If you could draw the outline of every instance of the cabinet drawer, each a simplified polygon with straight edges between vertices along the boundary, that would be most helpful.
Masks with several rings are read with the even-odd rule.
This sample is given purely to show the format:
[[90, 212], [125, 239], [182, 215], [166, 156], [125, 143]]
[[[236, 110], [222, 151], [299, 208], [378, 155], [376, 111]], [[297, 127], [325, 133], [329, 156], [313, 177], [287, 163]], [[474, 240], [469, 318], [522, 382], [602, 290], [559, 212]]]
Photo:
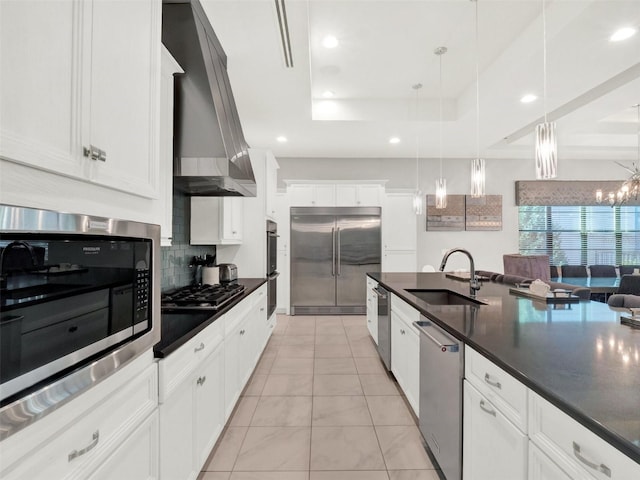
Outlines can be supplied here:
[[467, 381], [464, 381], [463, 454], [463, 479], [468, 480], [514, 480], [527, 478], [527, 458], [528, 438], [493, 404], [479, 391]]
[[226, 316], [228, 315], [223, 315], [177, 350], [167, 357], [159, 361], [159, 400], [162, 404], [175, 388], [189, 375], [192, 370], [224, 340], [224, 331]]
[[249, 297], [252, 307], [254, 307], [266, 301], [266, 285], [262, 285], [258, 290], [254, 291]]
[[[151, 364], [136, 378], [108, 395], [79, 416], [68, 415], [69, 423], [49, 438], [43, 438], [36, 434], [37, 442], [32, 443], [33, 450], [7, 470], [2, 472], [2, 478], [11, 479], [52, 479], [85, 478], [110, 456], [122, 443], [157, 407], [157, 369], [155, 364]], [[35, 423], [32, 430], [38, 431], [38, 423]]]
[[253, 308], [253, 296], [258, 292], [254, 292], [249, 296], [244, 299], [225, 315], [226, 316], [225, 327], [225, 338], [229, 336], [250, 312]]
[[397, 296], [391, 293], [391, 307], [392, 313], [396, 314], [398, 318], [417, 333], [419, 333], [417, 329], [412, 323], [420, 320], [420, 312], [401, 299]]
[[634, 478], [640, 478], [640, 465], [635, 462], [614, 447], [537, 394], [530, 391], [529, 396], [530, 411], [529, 416], [529, 435], [532, 441], [565, 471], [577, 470], [585, 472], [599, 480], [626, 480]]
[[489, 360], [466, 345], [465, 350], [465, 378], [493, 403], [499, 410], [523, 432], [527, 433], [527, 387]]

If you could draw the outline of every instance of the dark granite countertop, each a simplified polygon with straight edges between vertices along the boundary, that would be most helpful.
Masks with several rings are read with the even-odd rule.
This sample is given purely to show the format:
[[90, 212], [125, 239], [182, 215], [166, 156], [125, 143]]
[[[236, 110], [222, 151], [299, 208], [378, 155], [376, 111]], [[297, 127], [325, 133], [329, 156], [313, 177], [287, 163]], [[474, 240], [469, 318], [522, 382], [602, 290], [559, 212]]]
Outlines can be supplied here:
[[469, 296], [469, 283], [453, 280], [440, 273], [368, 273], [369, 276], [416, 308], [454, 336], [484, 355], [523, 383], [640, 464], [640, 330], [620, 324], [620, 311], [615, 311], [603, 303], [591, 301], [559, 305], [549, 305], [511, 294], [507, 285], [486, 281], [476, 297], [487, 305], [472, 307], [465, 305], [431, 306], [405, 290], [408, 289], [447, 289]]
[[267, 281], [266, 279], [250, 278], [240, 278], [237, 283], [244, 285], [245, 289], [242, 294], [237, 297], [222, 309], [216, 312], [191, 310], [192, 311], [178, 309], [166, 310], [161, 313], [161, 340], [154, 347], [154, 354], [156, 358], [164, 358], [177, 349], [223, 315], [256, 290]]

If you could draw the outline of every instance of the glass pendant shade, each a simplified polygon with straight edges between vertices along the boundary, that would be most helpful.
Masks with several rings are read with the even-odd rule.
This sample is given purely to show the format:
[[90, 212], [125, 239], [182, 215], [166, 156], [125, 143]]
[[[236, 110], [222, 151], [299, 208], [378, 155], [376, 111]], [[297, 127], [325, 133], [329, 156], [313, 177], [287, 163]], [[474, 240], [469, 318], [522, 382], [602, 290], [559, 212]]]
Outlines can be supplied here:
[[442, 209], [446, 208], [447, 204], [446, 180], [445, 178], [440, 178], [436, 180], [436, 192], [435, 196], [436, 206], [435, 204], [436, 209]]
[[556, 127], [555, 122], [546, 122], [537, 124], [535, 134], [535, 149], [536, 179], [552, 179], [557, 177], [557, 150]]
[[414, 213], [417, 215], [421, 215], [423, 214], [424, 204], [422, 191], [418, 189], [415, 193], [414, 196], [413, 201], [413, 205]]
[[485, 163], [484, 159], [478, 158], [472, 160], [471, 167], [471, 196], [475, 198], [481, 197], [485, 195]]

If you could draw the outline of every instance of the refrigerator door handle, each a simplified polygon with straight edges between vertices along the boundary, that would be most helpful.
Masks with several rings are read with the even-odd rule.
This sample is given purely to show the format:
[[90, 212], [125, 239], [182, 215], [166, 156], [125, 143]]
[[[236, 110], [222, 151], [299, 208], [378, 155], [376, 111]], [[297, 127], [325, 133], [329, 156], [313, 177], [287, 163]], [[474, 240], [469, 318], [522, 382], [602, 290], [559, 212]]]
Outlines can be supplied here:
[[341, 259], [340, 238], [340, 229], [339, 226], [336, 230], [337, 236], [337, 242], [336, 240], [337, 246], [337, 276], [341, 276]]
[[332, 228], [332, 276], [336, 276], [336, 267], [335, 269], [336, 263], [336, 233], [335, 228]]

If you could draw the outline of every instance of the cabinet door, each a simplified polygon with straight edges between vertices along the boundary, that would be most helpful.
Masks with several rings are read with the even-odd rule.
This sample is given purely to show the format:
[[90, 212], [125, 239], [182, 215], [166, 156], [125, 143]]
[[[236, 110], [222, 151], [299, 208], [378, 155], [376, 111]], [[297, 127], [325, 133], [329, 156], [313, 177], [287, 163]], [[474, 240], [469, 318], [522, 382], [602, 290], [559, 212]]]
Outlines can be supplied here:
[[225, 376], [224, 365], [225, 357], [224, 344], [220, 343], [218, 347], [203, 361], [192, 381], [195, 391], [195, 411], [194, 418], [196, 470], [200, 470], [204, 464], [223, 428], [225, 423], [225, 405], [224, 388]]
[[191, 479], [196, 477], [197, 473], [195, 458], [195, 437], [193, 416], [194, 408], [194, 388], [190, 376], [171, 394], [159, 408], [160, 416], [160, 460], [161, 478], [166, 479]]
[[533, 443], [530, 440], [528, 444], [529, 452], [528, 480], [570, 480], [573, 478], [579, 478], [580, 475], [574, 477], [570, 476], [556, 464]]
[[519, 430], [492, 404], [468, 382], [464, 380], [463, 451], [463, 479], [468, 480], [507, 480], [527, 478], [527, 454], [528, 438]]
[[367, 281], [367, 311], [366, 309], [367, 326], [370, 334], [377, 346], [378, 343], [378, 297], [372, 289], [372, 287], [376, 285], [375, 283], [371, 284]]
[[357, 196], [356, 202], [357, 206], [380, 206], [381, 204], [380, 193], [381, 187], [378, 185], [358, 185]]
[[172, 240], [173, 200], [173, 128], [174, 94], [174, 74], [182, 71], [167, 49], [163, 45], [162, 50], [162, 65], [160, 111], [160, 140], [159, 161], [160, 187], [159, 204], [161, 223], [161, 246], [171, 246]]
[[269, 151], [266, 156], [265, 194], [265, 213], [267, 217], [275, 220], [276, 216], [276, 202], [277, 180], [277, 175], [278, 165], [276, 160]]
[[405, 395], [415, 414], [419, 416], [420, 372], [420, 340], [419, 335], [413, 326], [407, 326], [405, 329], [406, 334], [404, 335], [405, 339], [406, 371], [406, 386]]
[[160, 478], [159, 471], [159, 415], [155, 410], [152, 415], [130, 435], [106, 461], [90, 476], [90, 480], [135, 479], [145, 479], [150, 480]]
[[279, 250], [277, 255], [278, 255], [277, 263], [280, 274], [277, 280], [277, 311], [282, 312], [288, 315], [289, 313], [289, 293], [290, 289], [289, 280], [289, 254], [287, 250]]
[[225, 402], [225, 419], [228, 419], [240, 394], [242, 388], [240, 384], [240, 365], [242, 352], [241, 351], [241, 336], [240, 332], [243, 326], [241, 321], [231, 332], [227, 333], [224, 340], [225, 362], [224, 382]]
[[0, 1], [0, 70], [2, 74], [0, 85], [0, 103], [2, 110], [0, 117], [0, 157], [46, 170], [76, 177], [84, 177], [87, 165], [81, 157], [80, 146], [80, 98], [81, 92], [80, 71], [83, 49], [79, 48], [78, 41], [81, 30], [82, 11], [86, 5], [81, 1], [13, 1]]
[[417, 221], [416, 216], [413, 210], [413, 194], [388, 194], [383, 208], [382, 221], [382, 231], [384, 250], [416, 250], [417, 246]]
[[93, 145], [106, 152], [106, 161], [92, 161], [91, 180], [109, 187], [149, 198], [158, 198], [158, 105], [160, 80], [161, 4], [160, 0], [138, 0], [134, 2], [108, 1], [92, 1], [87, 26], [91, 33], [91, 60], [88, 80], [91, 86], [89, 100], [83, 103], [91, 105], [83, 139], [83, 146]]
[[294, 207], [297, 206], [315, 206], [314, 189], [312, 185], [290, 185], [287, 190], [290, 198], [290, 205]]
[[243, 212], [244, 203], [242, 197], [227, 197], [222, 199], [223, 213], [222, 212], [223, 223], [222, 232], [223, 230], [223, 235], [222, 239], [227, 243], [242, 243], [243, 233], [243, 221], [244, 217]]
[[358, 196], [358, 185], [336, 185], [336, 206], [358, 206], [360, 202]]
[[335, 185], [328, 184], [326, 185], [317, 185], [313, 186], [314, 194], [314, 199], [312, 203], [315, 206], [336, 206], [336, 189]]
[[407, 359], [405, 347], [405, 342], [406, 328], [403, 322], [399, 318], [392, 310], [391, 315], [391, 369], [398, 383], [404, 392], [406, 389], [406, 381]]

